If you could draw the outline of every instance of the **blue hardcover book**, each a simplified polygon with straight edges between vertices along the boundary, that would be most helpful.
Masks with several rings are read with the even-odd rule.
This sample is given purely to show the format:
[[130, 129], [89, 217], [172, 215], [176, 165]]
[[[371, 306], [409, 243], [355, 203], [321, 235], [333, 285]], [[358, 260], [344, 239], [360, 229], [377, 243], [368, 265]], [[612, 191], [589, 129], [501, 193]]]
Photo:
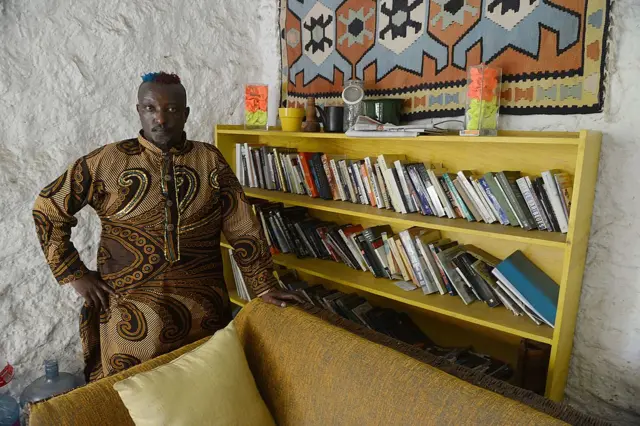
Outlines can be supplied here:
[[559, 286], [545, 273], [535, 265], [520, 251], [516, 251], [501, 263], [496, 268], [509, 282], [531, 306], [538, 315], [549, 325], [554, 326], [556, 316], [559, 292]]
[[480, 178], [478, 181], [480, 185], [487, 195], [489, 199], [500, 216], [500, 222], [503, 224], [508, 224], [510, 223], [506, 213], [500, 205], [498, 201], [491, 190], [486, 181], [485, 178]]

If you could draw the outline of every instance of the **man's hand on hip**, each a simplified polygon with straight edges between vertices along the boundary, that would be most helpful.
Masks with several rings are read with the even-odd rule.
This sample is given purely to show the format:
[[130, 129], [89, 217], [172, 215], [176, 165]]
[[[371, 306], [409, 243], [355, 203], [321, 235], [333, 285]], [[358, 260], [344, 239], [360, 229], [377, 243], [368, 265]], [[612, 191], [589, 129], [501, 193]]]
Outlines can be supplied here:
[[276, 305], [283, 308], [287, 306], [287, 302], [294, 303], [298, 303], [302, 304], [305, 303], [305, 299], [297, 293], [288, 291], [278, 290], [272, 290], [261, 296], [262, 300], [268, 303]]
[[114, 290], [100, 278], [99, 272], [90, 271], [79, 279], [69, 284], [77, 291], [77, 293], [85, 299], [86, 303], [90, 306], [96, 307], [99, 311], [108, 309], [109, 305], [109, 295], [117, 296]]

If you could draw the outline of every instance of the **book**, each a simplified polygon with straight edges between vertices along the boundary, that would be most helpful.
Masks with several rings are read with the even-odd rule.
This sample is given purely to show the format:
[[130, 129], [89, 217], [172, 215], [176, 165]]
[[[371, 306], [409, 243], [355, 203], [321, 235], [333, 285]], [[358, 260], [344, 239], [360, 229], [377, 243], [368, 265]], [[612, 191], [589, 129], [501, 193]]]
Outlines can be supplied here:
[[310, 165], [312, 168], [312, 173], [314, 177], [314, 181], [318, 190], [320, 197], [326, 200], [330, 200], [333, 198], [327, 174], [325, 173], [325, 169], [323, 163], [322, 157], [322, 153], [314, 153], [311, 158]]
[[367, 176], [371, 190], [372, 194], [371, 195], [372, 200], [375, 201], [375, 206], [379, 208], [385, 208], [384, 203], [379, 185], [377, 176], [375, 172], [374, 163], [369, 156], [364, 159]]
[[428, 176], [435, 189], [439, 199], [447, 216], [452, 219], [456, 219], [457, 215], [454, 210], [449, 196], [447, 195], [447, 191], [433, 169], [427, 169]]
[[571, 175], [565, 172], [558, 173], [554, 173], [554, 177], [560, 198], [563, 209], [568, 223], [570, 215], [572, 198], [573, 188], [573, 183]]
[[455, 290], [458, 295], [466, 305], [472, 303], [476, 298], [470, 293], [466, 284], [455, 269], [455, 266], [452, 261], [455, 256], [459, 254], [461, 250], [459, 246], [454, 246], [436, 254], [444, 270], [444, 271]]
[[323, 153], [321, 158], [322, 160], [322, 164], [327, 180], [331, 193], [331, 199], [336, 200], [341, 199], [338, 191], [338, 185], [336, 179], [336, 175], [335, 175], [330, 163], [331, 159], [329, 155]]
[[478, 214], [474, 214], [477, 220], [482, 220], [487, 223], [493, 223], [492, 217], [485, 208], [483, 203], [475, 189], [471, 183], [470, 179], [473, 179], [471, 172], [467, 171], [460, 171], [457, 173], [458, 179], [462, 187], [462, 191], [466, 193], [469, 202], [467, 203], [470, 207], [473, 213], [473, 207]]
[[499, 217], [497, 212], [494, 208], [490, 200], [484, 190], [480, 185], [478, 180], [474, 178], [470, 182], [473, 188], [476, 192], [484, 207], [489, 216], [491, 223], [499, 221]]
[[544, 189], [549, 199], [560, 229], [562, 233], [568, 233], [568, 218], [565, 213], [562, 203], [553, 174], [554, 171], [544, 171], [542, 174], [542, 178], [544, 182]]
[[455, 203], [460, 210], [460, 217], [465, 218], [470, 221], [475, 221], [475, 217], [471, 213], [454, 184], [454, 180], [455, 180], [457, 176], [446, 172], [443, 176], [444, 183], [446, 183], [453, 200], [455, 201]]
[[393, 208], [396, 212], [404, 214], [408, 212], [404, 204], [404, 200], [402, 199], [401, 190], [397, 182], [395, 169], [388, 169], [382, 172], [385, 179], [385, 183], [388, 189]]
[[494, 173], [490, 172], [483, 176], [492, 193], [496, 199], [498, 203], [506, 215], [508, 220], [509, 224], [513, 226], [521, 226], [520, 222], [516, 215], [512, 205], [508, 200], [504, 191], [499, 184], [496, 177]]
[[397, 240], [400, 238], [397, 236], [392, 236], [388, 238], [389, 248], [394, 259], [397, 265], [403, 280], [407, 281], [411, 281], [411, 276], [408, 271], [406, 267], [405, 263], [398, 249]]
[[544, 180], [540, 177], [535, 179], [532, 183], [533, 189], [541, 203], [547, 217], [549, 221], [551, 227], [551, 231], [556, 232], [560, 232], [560, 228], [557, 220], [553, 211], [550, 201], [544, 188]]
[[376, 208], [377, 204], [372, 185], [372, 181], [369, 175], [369, 172], [365, 161], [361, 161], [359, 164], [360, 169], [360, 173], [363, 183], [364, 188], [367, 195], [367, 204], [368, 204]]
[[415, 275], [412, 265], [402, 242], [400, 236], [395, 242], [396, 246], [406, 270], [410, 278], [410, 280], [416, 287], [420, 287], [420, 283]]
[[529, 210], [522, 194], [517, 184], [517, 180], [522, 174], [518, 171], [503, 171], [496, 174], [496, 176], [498, 183], [504, 192], [518, 219], [523, 229], [530, 230], [537, 226]]
[[485, 177], [481, 177], [483, 178], [478, 179], [478, 183], [485, 193], [490, 202], [493, 207], [494, 212], [497, 216], [500, 223], [504, 225], [510, 225], [510, 221], [508, 216], [498, 200], [490, 186], [489, 186]]
[[554, 328], [558, 301], [559, 291], [559, 286], [551, 278], [528, 259], [519, 249], [497, 266], [493, 271], [494, 275], [501, 281], [502, 281], [538, 316], [546, 323]]
[[418, 208], [414, 201], [410, 190], [405, 167], [404, 162], [400, 160], [396, 160], [394, 163], [395, 171], [394, 176], [397, 176], [397, 179], [400, 184], [399, 187], [402, 191], [403, 200], [406, 208], [407, 212], [414, 212], [418, 211]]
[[470, 284], [474, 288], [479, 299], [485, 302], [490, 307], [495, 307], [500, 305], [500, 301], [494, 293], [491, 286], [484, 280], [482, 276], [478, 274], [472, 266], [477, 260], [467, 253], [462, 253], [455, 258], [461, 262], [461, 268]]
[[391, 209], [392, 207], [389, 194], [388, 193], [388, 189], [386, 186], [385, 179], [382, 171], [378, 163], [374, 164], [375, 169], [375, 173], [378, 180], [378, 183], [380, 190], [383, 202], [384, 208]]
[[461, 247], [464, 251], [472, 256], [477, 259], [485, 263], [494, 268], [502, 261], [496, 257], [477, 247], [473, 245], [468, 244]]
[[446, 249], [457, 245], [458, 244], [448, 239], [444, 239], [434, 243], [428, 245], [430, 252], [431, 250], [432, 255], [442, 279], [442, 281], [445, 286], [445, 288], [449, 295], [456, 296], [457, 294], [446, 273], [439, 258], [438, 259], [437, 254]]
[[521, 177], [516, 180], [519, 189], [522, 194], [530, 213], [534, 220], [535, 226], [540, 230], [547, 230], [545, 223], [533, 196], [532, 191], [529, 187], [527, 182], [524, 177]]
[[415, 191], [417, 195], [418, 203], [418, 207], [420, 212], [425, 215], [434, 215], [430, 205], [429, 196], [426, 188], [418, 172], [413, 164], [408, 164], [406, 167], [408, 175]]
[[[423, 228], [413, 227], [399, 233], [402, 243], [414, 272], [416, 278], [420, 287], [422, 287], [424, 294], [431, 294], [439, 291], [437, 285], [433, 282], [428, 274], [428, 268], [416, 246], [415, 239], [422, 234], [425, 234], [429, 232]], [[439, 239], [440, 235], [438, 231], [431, 231], [431, 235], [425, 238], [430, 241], [434, 241]]]
[[415, 244], [427, 268], [427, 272], [431, 278], [431, 282], [433, 282], [441, 295], [447, 294], [447, 290], [439, 270], [432, 253], [429, 248], [429, 244], [435, 243], [440, 240], [440, 235], [439, 231], [432, 231], [430, 232], [425, 232], [415, 236]]
[[470, 214], [470, 221], [483, 221], [483, 217], [476, 208], [470, 197], [467, 192], [467, 191], [462, 183], [459, 178], [453, 179], [453, 184], [456, 190]]

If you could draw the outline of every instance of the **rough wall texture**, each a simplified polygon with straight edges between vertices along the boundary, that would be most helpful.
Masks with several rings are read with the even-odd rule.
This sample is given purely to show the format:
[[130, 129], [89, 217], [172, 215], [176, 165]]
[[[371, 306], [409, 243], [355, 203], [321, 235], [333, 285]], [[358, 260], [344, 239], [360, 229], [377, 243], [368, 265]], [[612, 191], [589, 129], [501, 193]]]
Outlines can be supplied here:
[[[30, 211], [36, 192], [60, 173], [73, 159], [104, 143], [129, 137], [139, 129], [134, 109], [137, 76], [147, 70], [165, 69], [181, 73], [188, 89], [193, 114], [187, 129], [192, 137], [210, 141], [211, 125], [216, 122], [241, 122], [241, 85], [248, 80], [271, 82], [273, 102], [277, 95], [278, 65], [276, 19], [276, 0], [231, 1], [217, 0], [196, 0], [177, 7], [167, 0], [104, 3], [94, 0], [79, 2], [68, 0], [0, 0], [0, 125], [0, 188], [6, 190], [0, 205], [0, 355], [8, 356], [17, 366], [18, 377], [12, 388], [16, 393], [37, 374], [44, 357], [55, 354], [66, 371], [79, 371], [81, 367], [76, 315], [80, 302], [70, 289], [57, 287], [45, 266], [35, 239]], [[636, 77], [639, 69], [640, 3], [636, 0], [617, 0], [608, 114], [567, 116], [506, 117], [502, 126], [517, 129], [554, 130], [595, 129], [604, 133], [601, 161], [591, 239], [567, 393], [573, 405], [620, 424], [640, 423], [640, 338], [640, 218], [640, 199], [636, 195], [640, 180], [636, 171], [640, 158], [636, 134], [640, 103], [640, 90]], [[84, 212], [74, 238], [88, 264], [94, 264], [98, 225], [93, 213]]]
[[[72, 289], [58, 287], [45, 264], [34, 231], [31, 208], [39, 190], [64, 171], [73, 160], [103, 144], [135, 136], [140, 126], [135, 109], [137, 87], [142, 73], [162, 69], [180, 74], [187, 88], [192, 114], [186, 128], [191, 138], [211, 142], [213, 123], [242, 123], [243, 84], [249, 81], [277, 83], [279, 68], [276, 0], [229, 1], [217, 0], [172, 1], [168, 0], [104, 1], [92, 0], [0, 0], [0, 180], [0, 188], [4, 188], [0, 203], [0, 358], [7, 357], [16, 365], [16, 376], [11, 389], [15, 394], [41, 373], [44, 357], [55, 356], [60, 360], [62, 370], [78, 372], [82, 367], [77, 318], [81, 302]], [[96, 244], [99, 230], [97, 217], [88, 209], [80, 214], [80, 223], [73, 238], [88, 266], [95, 267]], [[277, 103], [278, 88], [273, 86], [271, 98]]]

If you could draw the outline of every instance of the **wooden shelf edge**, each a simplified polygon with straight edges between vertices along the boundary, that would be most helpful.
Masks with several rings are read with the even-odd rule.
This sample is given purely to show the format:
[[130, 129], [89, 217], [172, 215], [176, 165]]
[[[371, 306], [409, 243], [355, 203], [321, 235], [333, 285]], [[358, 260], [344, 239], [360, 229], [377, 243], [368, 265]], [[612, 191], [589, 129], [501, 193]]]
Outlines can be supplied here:
[[392, 141], [397, 140], [423, 142], [470, 143], [534, 144], [553, 145], [579, 145], [582, 134], [574, 132], [548, 132], [548, 134], [539, 132], [501, 131], [497, 137], [467, 137], [455, 135], [436, 135], [412, 137], [385, 138], [375, 137], [350, 137], [343, 133], [326, 133], [284, 132], [278, 129], [262, 130], [248, 130], [240, 126], [216, 126], [216, 134], [293, 138], [306, 138], [362, 141], [377, 140], [387, 140]]
[[381, 221], [381, 223], [393, 223], [409, 227], [416, 226], [437, 230], [462, 233], [519, 242], [523, 243], [562, 249], [566, 247], [566, 235], [559, 233], [554, 233], [542, 231], [527, 231], [523, 229], [509, 226], [471, 222], [460, 219], [439, 218], [430, 216], [424, 216], [417, 213], [401, 214], [393, 211], [360, 204], [356, 204], [344, 201], [326, 200], [278, 191], [244, 187], [246, 196], [292, 205], [304, 207], [314, 210], [318, 210], [361, 217]]
[[[343, 285], [354, 289], [363, 291], [419, 308], [499, 331], [551, 345], [553, 336], [553, 329], [543, 326], [536, 326], [527, 318], [514, 316], [503, 307], [491, 308], [478, 302], [468, 306], [464, 306], [462, 301], [447, 295], [422, 295], [417, 290], [413, 292], [406, 292], [398, 288], [389, 280], [374, 277], [367, 272], [353, 270], [345, 265], [328, 261], [309, 258], [299, 259], [293, 255], [282, 254], [273, 256], [274, 263]], [[473, 316], [470, 310], [476, 310], [484, 316], [493, 316], [497, 319], [506, 319], [506, 325]], [[226, 241], [221, 241], [221, 247], [232, 248]], [[459, 311], [448, 308], [444, 305], [459, 307]], [[331, 269], [331, 273], [324, 272]], [[339, 277], [351, 277], [351, 279]], [[470, 313], [464, 313], [468, 309]]]
[[234, 304], [241, 307], [245, 306], [248, 302], [240, 298], [236, 290], [229, 290], [228, 292], [230, 301]]

